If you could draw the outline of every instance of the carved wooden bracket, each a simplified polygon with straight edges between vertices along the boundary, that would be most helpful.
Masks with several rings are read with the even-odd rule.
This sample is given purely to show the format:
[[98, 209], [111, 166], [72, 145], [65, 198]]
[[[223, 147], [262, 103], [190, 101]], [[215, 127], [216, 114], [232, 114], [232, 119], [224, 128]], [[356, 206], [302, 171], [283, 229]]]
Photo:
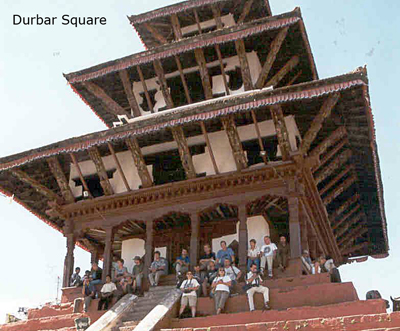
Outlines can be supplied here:
[[57, 158], [57, 157], [54, 156], [47, 159], [47, 162], [51, 171], [57, 182], [65, 201], [68, 203], [72, 203], [75, 202], [75, 199], [72, 192], [67, 179], [65, 175]]
[[182, 164], [183, 167], [186, 173], [187, 178], [189, 179], [194, 178], [196, 177], [196, 173], [190, 152], [183, 130], [181, 126], [177, 127], [175, 127], [171, 128], [171, 129], [174, 139], [178, 145], [178, 149]]
[[134, 162], [138, 172], [138, 174], [141, 180], [143, 187], [151, 187], [153, 184], [151, 177], [146, 165], [140, 148], [136, 138], [131, 138], [126, 140], [126, 143], [132, 154]]
[[95, 165], [97, 173], [100, 179], [100, 183], [104, 191], [105, 196], [106, 195], [113, 195], [114, 193], [113, 189], [109, 181], [107, 173], [101, 156], [99, 151], [97, 147], [93, 147], [88, 149], [88, 153], [91, 159]]

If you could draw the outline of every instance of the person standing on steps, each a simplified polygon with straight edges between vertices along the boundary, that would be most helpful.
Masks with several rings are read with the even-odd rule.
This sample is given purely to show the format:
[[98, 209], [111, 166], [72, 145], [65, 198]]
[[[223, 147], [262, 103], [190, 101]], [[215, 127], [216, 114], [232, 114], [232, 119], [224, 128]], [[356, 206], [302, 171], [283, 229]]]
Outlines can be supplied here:
[[143, 264], [141, 259], [139, 256], [135, 256], [134, 259], [134, 266], [132, 270], [132, 277], [134, 281], [134, 292], [139, 295], [142, 295], [143, 291], [142, 289], [143, 277], [144, 264]]
[[193, 277], [192, 271], [188, 271], [186, 274], [187, 279], [183, 281], [180, 287], [182, 291], [181, 305], [179, 313], [180, 318], [185, 309], [187, 305], [189, 305], [191, 310], [192, 315], [193, 319], [196, 315], [197, 297], [197, 290], [199, 289], [200, 285], [197, 280]]
[[272, 278], [273, 276], [273, 262], [276, 257], [277, 247], [273, 242], [272, 244], [270, 237], [265, 235], [264, 240], [264, 244], [261, 248], [261, 274], [262, 272], [263, 274], [267, 264], [268, 272], [268, 276]]
[[211, 286], [212, 287], [212, 291], [215, 303], [216, 314], [218, 315], [219, 314], [224, 310], [226, 302], [229, 297], [230, 291], [231, 281], [230, 277], [225, 274], [225, 269], [223, 268], [219, 268], [218, 271], [218, 275], [214, 280]]
[[246, 286], [247, 290], [246, 293], [248, 298], [249, 308], [251, 312], [255, 310], [254, 303], [254, 294], [259, 293], [263, 294], [264, 300], [264, 310], [270, 310], [269, 301], [269, 289], [262, 285], [262, 279], [257, 268], [257, 264], [252, 264], [248, 273], [246, 277]]

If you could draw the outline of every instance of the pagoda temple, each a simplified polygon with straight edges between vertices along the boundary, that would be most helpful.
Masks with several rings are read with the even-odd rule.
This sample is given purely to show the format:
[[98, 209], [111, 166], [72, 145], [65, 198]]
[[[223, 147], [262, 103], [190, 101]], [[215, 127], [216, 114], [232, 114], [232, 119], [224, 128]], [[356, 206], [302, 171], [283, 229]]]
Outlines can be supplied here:
[[[278, 279], [323, 276], [309, 275], [300, 258], [303, 250], [308, 250], [313, 260], [324, 254], [333, 258], [337, 266], [368, 256], [385, 258], [389, 251], [381, 175], [365, 66], [336, 77], [319, 79], [300, 9], [273, 17], [268, 0], [190, 0], [142, 14], [129, 16], [129, 21], [141, 38], [145, 51], [64, 75], [73, 90], [107, 126], [105, 130], [66, 140], [0, 159], [0, 190], [13, 198], [31, 212], [65, 236], [67, 249], [65, 259], [63, 286], [67, 288], [74, 269], [74, 247], [78, 245], [91, 253], [91, 261], [103, 260], [103, 277], [111, 272], [112, 257], [123, 257], [129, 265], [134, 255], [144, 256], [146, 270], [150, 266], [154, 250], [160, 250], [169, 261], [174, 261], [183, 248], [188, 248], [191, 262], [199, 260], [203, 244], [210, 243], [215, 252], [223, 239], [236, 251], [239, 266], [245, 270], [249, 239], [256, 238], [259, 244], [268, 233], [275, 243], [282, 234], [289, 239], [291, 254], [290, 264], [285, 273], [276, 273]], [[351, 296], [347, 301], [358, 299], [353, 286]]]

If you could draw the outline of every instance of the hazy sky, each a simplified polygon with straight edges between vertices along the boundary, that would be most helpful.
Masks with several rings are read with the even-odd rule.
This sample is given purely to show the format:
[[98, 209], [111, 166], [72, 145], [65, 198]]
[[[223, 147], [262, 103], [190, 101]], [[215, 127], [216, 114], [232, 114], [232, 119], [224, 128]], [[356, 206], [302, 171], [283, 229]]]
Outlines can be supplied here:
[[[171, 0], [87, 1], [1, 0], [0, 5], [0, 95], [1, 106], [0, 156], [5, 156], [75, 136], [104, 129], [104, 125], [69, 87], [62, 75], [100, 63], [141, 51], [143, 47], [126, 17], [177, 2]], [[343, 281], [353, 281], [361, 299], [369, 289], [378, 289], [385, 297], [400, 296], [398, 281], [399, 252], [400, 246], [395, 239], [400, 230], [396, 217], [399, 213], [400, 181], [396, 173], [400, 164], [399, 124], [400, 114], [397, 100], [400, 72], [398, 61], [400, 57], [399, 18], [400, 2], [396, 0], [323, 0], [271, 0], [271, 6], [274, 14], [290, 11], [297, 6], [301, 8], [320, 78], [330, 77], [351, 71], [367, 63], [370, 85], [370, 90], [383, 178], [390, 247], [390, 257], [382, 260], [369, 259], [366, 263], [348, 265], [340, 268]], [[66, 251], [64, 237], [16, 203], [9, 204], [6, 199], [0, 197], [0, 259], [2, 266], [0, 276], [0, 323], [6, 312], [12, 312], [19, 306], [32, 306], [56, 299], [57, 276], [62, 276], [63, 262]], [[64, 13], [73, 16], [104, 16], [108, 20], [106, 25], [73, 27], [61, 25], [61, 17]], [[54, 26], [39, 26], [13, 25], [13, 14], [24, 16], [58, 16]], [[90, 255], [77, 247], [74, 261], [84, 270], [89, 268]]]

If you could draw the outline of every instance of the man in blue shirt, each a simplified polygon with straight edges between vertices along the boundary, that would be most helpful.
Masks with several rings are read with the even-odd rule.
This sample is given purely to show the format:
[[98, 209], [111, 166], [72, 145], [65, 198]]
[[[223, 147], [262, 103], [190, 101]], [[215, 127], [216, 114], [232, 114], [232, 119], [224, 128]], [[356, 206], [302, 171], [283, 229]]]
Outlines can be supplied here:
[[186, 273], [189, 269], [190, 261], [187, 250], [186, 249], [182, 249], [182, 251], [181, 256], [178, 257], [174, 265], [176, 271], [177, 279], [183, 274], [187, 274]]
[[91, 276], [89, 277], [84, 277], [83, 284], [82, 293], [84, 297], [84, 312], [88, 312], [88, 308], [93, 298], [94, 300], [96, 295], [96, 290], [95, 286], [92, 283], [92, 278]]
[[221, 248], [222, 249], [217, 252], [217, 257], [216, 262], [220, 267], [224, 267], [224, 262], [226, 259], [230, 261], [233, 265], [235, 262], [235, 258], [233, 250], [227, 246], [225, 241], [222, 241], [220, 242]]

